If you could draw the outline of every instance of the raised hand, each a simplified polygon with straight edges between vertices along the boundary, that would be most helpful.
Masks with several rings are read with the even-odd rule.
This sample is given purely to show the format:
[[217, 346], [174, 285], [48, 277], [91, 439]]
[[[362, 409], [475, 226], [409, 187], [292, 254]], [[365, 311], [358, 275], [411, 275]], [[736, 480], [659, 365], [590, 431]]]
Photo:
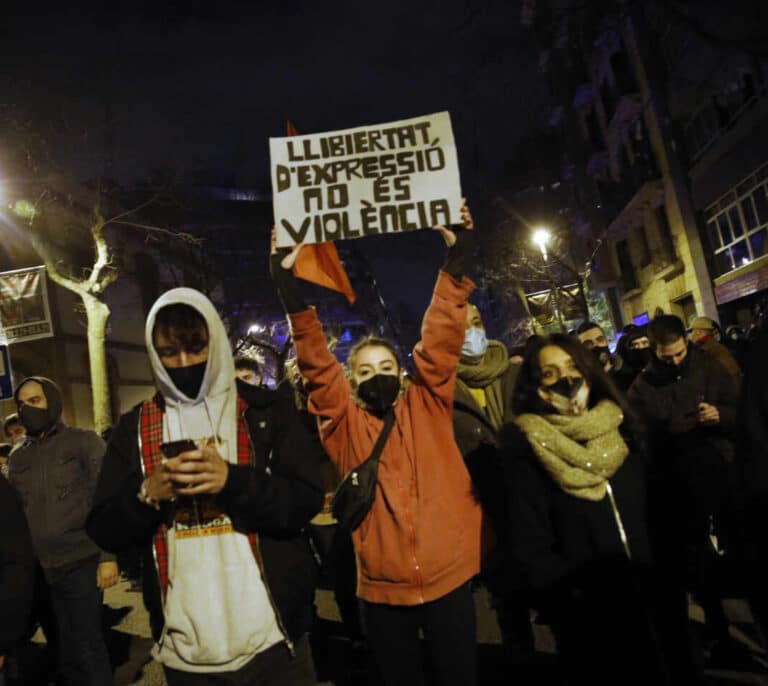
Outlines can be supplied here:
[[277, 230], [275, 225], [272, 226], [271, 236], [270, 255], [278, 255], [287, 250], [287, 253], [280, 262], [281, 267], [287, 270], [291, 270], [293, 267], [303, 246], [303, 243], [299, 243], [291, 248], [277, 248]]
[[[462, 198], [461, 215], [462, 225], [465, 230], [472, 230], [474, 227], [474, 223], [472, 215], [467, 205], [466, 198]], [[438, 225], [433, 227], [433, 229], [439, 231], [443, 237], [446, 244], [449, 248], [454, 246], [457, 239], [455, 231], [443, 225]]]

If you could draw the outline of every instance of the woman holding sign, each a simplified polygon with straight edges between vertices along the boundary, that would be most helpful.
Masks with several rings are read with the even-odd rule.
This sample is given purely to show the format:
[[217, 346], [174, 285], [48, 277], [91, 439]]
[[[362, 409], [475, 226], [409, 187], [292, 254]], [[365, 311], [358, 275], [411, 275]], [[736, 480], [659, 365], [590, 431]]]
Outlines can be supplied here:
[[[413, 351], [416, 374], [407, 384], [394, 347], [386, 340], [368, 337], [357, 344], [348, 356], [349, 377], [329, 350], [316, 311], [305, 304], [297, 281], [290, 271], [301, 246], [279, 255], [273, 243], [271, 266], [274, 280], [290, 321], [299, 366], [310, 395], [309, 410], [318, 417], [322, 441], [327, 452], [343, 475], [359, 467], [371, 454], [383, 428], [385, 416], [393, 412], [395, 421], [381, 451], [374, 503], [360, 525], [351, 533], [359, 565], [357, 594], [361, 600], [370, 645], [386, 684], [400, 686], [425, 683], [418, 631], [423, 630], [438, 684], [470, 686], [476, 682], [476, 640], [474, 605], [468, 581], [480, 571], [481, 507], [472, 494], [471, 480], [453, 437], [452, 409], [456, 370], [464, 338], [467, 302], [474, 285], [463, 274], [463, 254], [470, 233], [438, 227], [450, 249], [422, 325], [422, 338]], [[465, 204], [461, 211], [465, 228], [472, 229], [472, 218]]]

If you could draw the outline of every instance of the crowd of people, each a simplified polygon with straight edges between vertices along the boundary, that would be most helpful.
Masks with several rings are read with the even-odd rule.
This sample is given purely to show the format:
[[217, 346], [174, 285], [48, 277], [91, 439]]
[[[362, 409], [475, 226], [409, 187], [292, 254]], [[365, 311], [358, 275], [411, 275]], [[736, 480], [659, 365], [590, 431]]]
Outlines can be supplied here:
[[[646, 326], [625, 328], [613, 353], [604, 329], [587, 320], [573, 332], [531, 337], [517, 358], [499, 341], [489, 340], [465, 270], [473, 219], [464, 206], [462, 227], [437, 227], [449, 249], [412, 354], [412, 374], [392, 342], [372, 335], [356, 343], [343, 366], [330, 351], [321, 322], [291, 270], [300, 249], [271, 251], [271, 274], [291, 327], [295, 356], [282, 384], [270, 389], [257, 362], [234, 357], [221, 318], [207, 296], [190, 288], [174, 288], [157, 299], [146, 320], [145, 339], [157, 393], [121, 416], [105, 441], [95, 433], [63, 424], [60, 388], [43, 375], [25, 378], [14, 391], [18, 412], [4, 421], [9, 444], [0, 481], [0, 510], [5, 525], [0, 554], [0, 667], [10, 680], [15, 651], [39, 625], [56, 657], [55, 683], [73, 686], [108, 686], [113, 680], [100, 622], [103, 591], [119, 580], [117, 560], [133, 554], [155, 644], [152, 651], [170, 685], [235, 684], [310, 686], [317, 681], [312, 641], [313, 605], [320, 572], [332, 566], [338, 604], [352, 640], [370, 652], [379, 682], [386, 686], [476, 684], [478, 672], [474, 588], [485, 585], [499, 621], [510, 683], [544, 682], [537, 674], [533, 620], [549, 625], [556, 641], [561, 683], [697, 684], [706, 665], [752, 659], [731, 636], [722, 600], [734, 590], [749, 601], [757, 625], [768, 621], [768, 601], [763, 583], [768, 562], [761, 524], [768, 509], [768, 384], [765, 364], [766, 332], [759, 330], [747, 355], [738, 361], [717, 338], [715, 322], [700, 316], [688, 327], [675, 315], [659, 314]], [[380, 452], [374, 501], [360, 525], [346, 531], [330, 511], [331, 495], [343, 476], [354, 476], [373, 452]], [[690, 597], [705, 610], [704, 635], [697, 635], [687, 617]]]

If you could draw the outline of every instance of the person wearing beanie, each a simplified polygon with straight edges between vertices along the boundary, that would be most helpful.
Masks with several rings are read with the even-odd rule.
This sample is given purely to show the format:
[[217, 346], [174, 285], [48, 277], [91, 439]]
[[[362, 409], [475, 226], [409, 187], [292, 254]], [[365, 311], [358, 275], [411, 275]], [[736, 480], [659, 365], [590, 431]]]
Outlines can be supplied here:
[[625, 331], [617, 343], [616, 352], [623, 360], [620, 370], [612, 377], [621, 391], [626, 392], [640, 373], [651, 362], [652, 354], [646, 326], [633, 326]]
[[717, 340], [718, 328], [716, 324], [712, 319], [702, 316], [691, 319], [690, 341], [708, 356], [716, 360], [723, 366], [731, 377], [740, 385], [742, 380], [742, 371], [736, 360], [726, 346]]
[[95, 432], [67, 426], [62, 420], [62, 395], [57, 385], [46, 377], [33, 376], [23, 380], [14, 392], [20, 420], [27, 432], [27, 439], [11, 456], [8, 480], [21, 496], [36, 556], [42, 571], [41, 577], [51, 598], [58, 636], [58, 671], [63, 684], [82, 686], [106, 686], [112, 683], [111, 667], [101, 628], [102, 591], [118, 582], [119, 570], [113, 556], [101, 551], [85, 532], [85, 521], [91, 505], [106, 446]]

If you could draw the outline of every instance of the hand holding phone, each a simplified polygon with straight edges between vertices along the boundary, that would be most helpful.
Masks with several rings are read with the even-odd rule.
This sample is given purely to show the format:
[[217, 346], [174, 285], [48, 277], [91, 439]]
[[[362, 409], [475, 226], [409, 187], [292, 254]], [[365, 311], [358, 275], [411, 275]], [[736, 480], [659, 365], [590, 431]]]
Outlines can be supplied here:
[[192, 445], [186, 444], [177, 452], [176, 456], [167, 460], [164, 466], [166, 471], [175, 487], [175, 492], [180, 495], [217, 494], [223, 489], [228, 477], [228, 464], [221, 456], [216, 448], [215, 441], [203, 441], [201, 446], [191, 441]]
[[176, 457], [182, 453], [197, 450], [197, 444], [192, 439], [181, 439], [179, 440], [165, 442], [160, 445], [160, 449], [163, 455], [167, 459], [171, 459]]

